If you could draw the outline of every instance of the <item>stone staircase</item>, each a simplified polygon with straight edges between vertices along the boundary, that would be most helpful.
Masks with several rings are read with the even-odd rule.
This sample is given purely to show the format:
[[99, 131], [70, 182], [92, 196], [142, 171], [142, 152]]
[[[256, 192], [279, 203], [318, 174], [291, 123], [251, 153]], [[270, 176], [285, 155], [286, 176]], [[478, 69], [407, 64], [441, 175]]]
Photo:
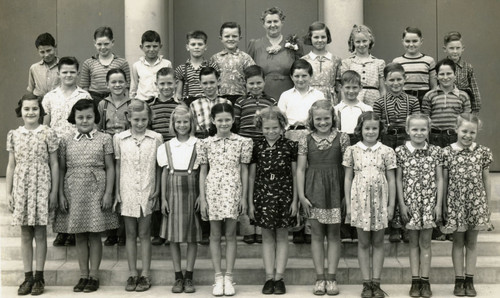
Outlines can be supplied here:
[[[489, 284], [500, 284], [500, 174], [492, 173], [492, 198], [491, 202], [492, 220], [496, 230], [492, 232], [481, 232], [479, 236], [476, 283]], [[10, 226], [10, 215], [4, 198], [5, 188], [5, 179], [0, 179], [0, 250], [1, 286], [17, 286], [24, 279], [20, 241], [20, 228]], [[76, 247], [53, 247], [52, 242], [55, 236], [48, 226], [48, 251], [45, 269], [45, 281], [48, 286], [73, 286], [79, 278], [79, 270]], [[235, 281], [241, 285], [262, 285], [264, 278], [264, 273], [260, 244], [247, 245], [239, 239], [238, 244], [235, 271]], [[408, 257], [409, 253], [408, 245], [403, 243], [393, 244], [386, 240], [385, 247], [386, 255], [382, 277], [383, 284], [408, 284], [411, 277]], [[316, 279], [309, 245], [297, 245], [290, 242], [288, 264], [286, 273], [287, 285], [311, 285]], [[128, 268], [125, 247], [103, 247], [103, 256], [100, 272], [100, 284], [104, 286], [123, 286], [128, 276]], [[433, 241], [432, 246], [433, 257], [430, 278], [434, 284], [451, 284], [454, 280], [454, 273], [451, 258], [451, 241]], [[337, 276], [339, 284], [361, 284], [361, 273], [357, 262], [357, 242], [342, 242], [342, 255]], [[152, 269], [152, 277], [153, 285], [172, 285], [174, 278], [169, 246], [153, 246]], [[200, 245], [195, 267], [195, 281], [197, 285], [211, 285], [213, 281], [213, 272], [210, 256], [209, 247]], [[185, 244], [181, 250], [185, 253]], [[141, 268], [140, 259], [137, 266]]]

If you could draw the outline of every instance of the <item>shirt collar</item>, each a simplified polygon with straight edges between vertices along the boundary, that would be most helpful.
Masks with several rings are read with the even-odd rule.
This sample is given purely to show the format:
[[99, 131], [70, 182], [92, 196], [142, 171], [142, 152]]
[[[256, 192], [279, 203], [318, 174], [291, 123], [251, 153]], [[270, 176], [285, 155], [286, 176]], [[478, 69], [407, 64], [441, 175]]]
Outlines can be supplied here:
[[92, 140], [96, 131], [96, 129], [94, 129], [88, 133], [81, 133], [77, 131], [75, 134], [74, 139], [74, 140], [79, 141], [83, 138], [85, 137], [90, 140]]
[[154, 65], [152, 65], [146, 60], [145, 56], [141, 56], [139, 59], [142, 63], [148, 66], [152, 66], [157, 65], [159, 63], [163, 60], [163, 55], [159, 54], [157, 60], [152, 64]]
[[373, 151], [378, 149], [382, 145], [381, 142], [378, 141], [375, 145], [371, 147], [367, 147], [362, 141], [359, 141], [359, 142], [355, 144], [360, 148], [365, 151], [369, 149]]
[[111, 98], [111, 95], [103, 99], [105, 100], [114, 106], [118, 109], [119, 108], [125, 104], [129, 104], [128, 103], [132, 101], [130, 100], [132, 99], [128, 98], [124, 101], [118, 106], [116, 107], [114, 103]]
[[[454, 87], [452, 91], [450, 92], [453, 94], [457, 96], [458, 98], [460, 95], [460, 91], [456, 85], [454, 85]], [[441, 89], [441, 88], [438, 84], [437, 89], [437, 90], [441, 92], [441, 93], [445, 93], [445, 91]]]
[[337, 130], [335, 129], [336, 130], [332, 130], [330, 134], [329, 134], [327, 138], [323, 138], [319, 136], [318, 136], [316, 132], [312, 132], [311, 135], [311, 136], [317, 143], [326, 142], [329, 144], [330, 144], [333, 142], [337, 135]]
[[311, 51], [309, 54], [309, 56], [312, 60], [316, 60], [319, 57], [323, 57], [329, 60], [332, 60], [332, 54], [329, 52], [326, 53], [326, 55], [320, 56], [316, 54]]
[[239, 47], [238, 49], [235, 50], [237, 51], [231, 52], [226, 49], [223, 49], [220, 54], [223, 55], [231, 54], [234, 55], [238, 55], [240, 51]]
[[465, 62], [462, 58], [461, 56], [459, 59], [455, 64], [459, 66], [461, 69], [465, 64]]
[[411, 141], [407, 141], [405, 144], [405, 145], [410, 152], [410, 153], [414, 153], [417, 150], [427, 150], [428, 148], [428, 146], [427, 141], [425, 144], [423, 148], [418, 149], [414, 147], [411, 143]]
[[232, 133], [226, 138], [222, 138], [217, 135], [217, 134], [213, 136], [214, 140], [214, 142], [215, 142], [225, 139], [232, 140], [236, 140], [237, 138], [235, 134], [233, 133]]
[[188, 140], [185, 142], [180, 142], [177, 137], [172, 139], [171, 138], [170, 144], [175, 147], [181, 147], [182, 145], [186, 145], [191, 147], [194, 146], [197, 140], [198, 139], [193, 136], [190, 136]]
[[[314, 90], [310, 85], [306, 93], [308, 94], [312, 92]], [[297, 90], [296, 87], [293, 87], [293, 92], [301, 94], [299, 93], [301, 92]]]
[[[56, 63], [55, 63], [51, 66], [50, 67], [50, 68], [57, 67], [59, 62], [59, 58], [57, 57], [56, 57]], [[41, 65], [45, 65], [43, 64], [47, 65], [43, 59], [38, 63]]]
[[246, 97], [248, 98], [255, 99], [259, 99], [268, 98], [266, 94], [264, 93], [266, 92], [262, 92], [259, 96], [254, 95], [250, 92], [247, 92], [247, 93]]
[[[99, 58], [99, 54], [94, 54], [96, 55], [91, 56], [91, 58], [97, 60]], [[113, 53], [111, 53], [111, 54], [113, 58], [112, 60], [117, 59], [115, 58], [119, 58]]]
[[470, 147], [466, 148], [459, 147], [456, 143], [454, 143], [450, 145], [453, 150], [456, 151], [462, 151], [467, 150], [472, 151], [476, 148], [477, 144], [478, 143], [473, 142]]

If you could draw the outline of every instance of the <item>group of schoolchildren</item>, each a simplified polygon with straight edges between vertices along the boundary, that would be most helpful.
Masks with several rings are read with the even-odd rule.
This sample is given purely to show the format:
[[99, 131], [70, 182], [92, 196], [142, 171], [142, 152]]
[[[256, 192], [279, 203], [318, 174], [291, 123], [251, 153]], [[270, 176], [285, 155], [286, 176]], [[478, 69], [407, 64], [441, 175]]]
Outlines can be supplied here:
[[[454, 236], [452, 257], [456, 278], [454, 292], [455, 296], [475, 296], [474, 279], [478, 230], [492, 229], [489, 217], [489, 166], [493, 159], [489, 149], [474, 142], [482, 122], [476, 117], [480, 107], [480, 97], [471, 66], [461, 58], [464, 47], [459, 32], [446, 34], [444, 49], [449, 57], [438, 62], [420, 52], [423, 37], [419, 29], [407, 27], [402, 36], [406, 54], [387, 64], [369, 54], [375, 37], [365, 25], [354, 26], [348, 42], [352, 56], [331, 65], [336, 69], [321, 70], [323, 60], [340, 60], [325, 49], [331, 41], [330, 30], [321, 22], [312, 23], [304, 42], [313, 46], [311, 53], [291, 64], [291, 78], [295, 87], [282, 93], [278, 101], [264, 94], [264, 72], [247, 54], [237, 48], [242, 29], [234, 22], [223, 23], [219, 33], [224, 49], [209, 60], [204, 59], [208, 37], [201, 30], [188, 33], [186, 46], [191, 58], [174, 70], [170, 62], [158, 54], [162, 45], [158, 33], [149, 30], [142, 35], [141, 47], [145, 55], [129, 69], [128, 62], [112, 53], [113, 35], [110, 27], [97, 28], [94, 37], [97, 54], [84, 62], [81, 71], [75, 57], [55, 57], [55, 40], [47, 33], [40, 35], [35, 44], [43, 60], [31, 66], [29, 88], [16, 110], [25, 125], [9, 132], [7, 142], [9, 157], [6, 179], [8, 203], [13, 215], [13, 225], [21, 226], [25, 279], [18, 291], [19, 295], [44, 293], [43, 271], [47, 249], [46, 226], [51, 221], [55, 232], [68, 234], [58, 244], [65, 244], [74, 233], [81, 275], [74, 292], [93, 292], [99, 288], [98, 271], [102, 256], [101, 232], [124, 227], [126, 236], [113, 235], [106, 240], [112, 244], [122, 240], [126, 248], [129, 272], [125, 290], [141, 292], [151, 288], [151, 223], [154, 211], [160, 212], [156, 235], [169, 242], [175, 275], [172, 293], [195, 293], [193, 278], [198, 242], [202, 241], [202, 223], [209, 221], [209, 244], [215, 276], [213, 296], [235, 295], [233, 273], [237, 251], [236, 229], [239, 215], [247, 214], [254, 225], [262, 228], [262, 256], [266, 272], [262, 294], [284, 294], [289, 231], [306, 219], [311, 229], [311, 248], [316, 277], [314, 295], [339, 295], [336, 277], [341, 251], [340, 225], [346, 223], [357, 229], [358, 257], [363, 283], [361, 297], [385, 297], [379, 283], [384, 260], [384, 232], [390, 222], [406, 229], [409, 240], [412, 279], [410, 297], [430, 297], [431, 236], [434, 227]], [[311, 81], [326, 83], [323, 90], [334, 90], [333, 97], [311, 87]], [[187, 243], [186, 270], [182, 272], [180, 243]], [[225, 274], [222, 270], [221, 235], [225, 236]], [[36, 242], [36, 273], [32, 272], [33, 238]], [[138, 246], [142, 261], [142, 272], [136, 269]], [[320, 77], [325, 73], [335, 78]]]

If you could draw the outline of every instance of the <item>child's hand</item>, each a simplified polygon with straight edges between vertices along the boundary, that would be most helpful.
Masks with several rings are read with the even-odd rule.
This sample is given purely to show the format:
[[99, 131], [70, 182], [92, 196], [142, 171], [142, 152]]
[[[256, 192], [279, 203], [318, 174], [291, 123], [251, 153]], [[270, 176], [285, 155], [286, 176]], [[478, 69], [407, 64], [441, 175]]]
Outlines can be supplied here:
[[295, 217], [297, 215], [298, 209], [298, 204], [294, 202], [293, 201], [289, 209], [290, 218], [291, 217]]
[[194, 206], [195, 211], [198, 212], [200, 211], [200, 197], [198, 196], [195, 201]]
[[351, 224], [351, 206], [347, 206], [347, 203], [346, 205], [346, 212], [345, 223], [347, 224]]
[[118, 210], [117, 211], [118, 207], [118, 204], [122, 202], [121, 199], [120, 195], [118, 194], [115, 195], [115, 200], [113, 204], [112, 210], [113, 212], [117, 212]]
[[402, 205], [400, 205], [400, 213], [402, 220], [404, 223], [408, 223], [409, 222], [409, 218], [411, 215], [409, 211], [409, 208], [404, 204]]
[[255, 207], [253, 203], [251, 204], [249, 204], [248, 209], [248, 215], [251, 220], [255, 220]]
[[388, 217], [388, 219], [389, 221], [393, 219], [394, 213], [394, 206], [390, 206], [390, 204], [387, 209]]
[[312, 206], [311, 202], [306, 198], [304, 197], [302, 198], [300, 198], [300, 203], [306, 217], [309, 218], [310, 216], [310, 209]]
[[168, 203], [166, 199], [162, 199], [161, 202], [161, 212], [164, 216], [168, 216], [169, 212], [170, 212], [169, 209]]
[[240, 215], [247, 214], [247, 210], [248, 208], [246, 200], [240, 199], [238, 209]]
[[58, 195], [57, 191], [51, 191], [49, 195], [49, 210], [52, 211], [56, 209], [57, 209], [58, 206], [57, 193]]
[[208, 205], [205, 199], [204, 198], [200, 198], [200, 211], [202, 219], [204, 220], [208, 219]]
[[8, 193], [7, 195], [9, 211], [12, 213], [13, 213], [15, 208], [15, 204], [12, 194]]
[[64, 194], [60, 194], [59, 197], [59, 210], [63, 213], [67, 213], [68, 209], [68, 202]]
[[112, 209], [113, 205], [112, 196], [109, 194], [107, 194], [105, 193], [102, 199], [101, 205], [101, 209], [104, 211], [106, 211]]

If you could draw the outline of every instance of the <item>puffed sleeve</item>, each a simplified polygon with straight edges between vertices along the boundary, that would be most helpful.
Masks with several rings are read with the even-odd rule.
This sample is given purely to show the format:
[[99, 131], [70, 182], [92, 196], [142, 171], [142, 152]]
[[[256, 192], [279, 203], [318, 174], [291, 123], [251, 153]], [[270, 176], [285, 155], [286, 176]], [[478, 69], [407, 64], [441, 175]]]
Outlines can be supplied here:
[[47, 137], [46, 141], [49, 154], [50, 153], [52, 153], [58, 150], [60, 141], [57, 135], [53, 129], [49, 128], [47, 128]]
[[12, 130], [11, 130], [8, 132], [6, 146], [6, 150], [9, 152], [14, 152], [14, 146], [13, 135], [14, 131]]
[[396, 155], [393, 149], [387, 146], [383, 152], [383, 158], [386, 171], [387, 170], [395, 169], [397, 167], [396, 160]]
[[291, 157], [292, 162], [296, 162], [298, 158], [298, 143], [294, 141], [290, 140], [289, 139], [289, 144], [291, 152], [291, 154], [290, 159]]
[[168, 160], [166, 150], [167, 143], [165, 143], [163, 144], [157, 148], [157, 162], [160, 167], [168, 167]]
[[493, 160], [493, 158], [492, 153], [490, 149], [486, 147], [482, 147], [484, 148], [482, 156], [482, 168], [484, 169], [489, 167]]
[[104, 147], [104, 153], [105, 155], [112, 154], [114, 153], [112, 137], [108, 134], [104, 133], [102, 133], [104, 136], [104, 144], [103, 149]]
[[355, 146], [349, 146], [344, 153], [343, 158], [342, 166], [343, 164], [343, 166], [352, 168], [354, 166], [353, 153], [353, 147]]
[[206, 141], [205, 139], [197, 141], [195, 149], [197, 153], [197, 163], [201, 165], [204, 164], [208, 164], [207, 147]]
[[298, 155], [305, 155], [308, 153], [307, 140], [307, 136], [309, 135], [305, 134], [307, 135], [301, 135], [298, 141]]
[[396, 159], [396, 164], [398, 168], [402, 168], [404, 163], [403, 148], [404, 145], [400, 146], [399, 146], [395, 149]]
[[161, 146], [163, 143], [163, 136], [161, 134], [157, 133], [155, 137], [156, 145], [155, 147], [157, 148]]
[[244, 164], [246, 164], [250, 163], [252, 155], [253, 142], [251, 138], [244, 138], [242, 141], [241, 147], [241, 151], [240, 162]]
[[346, 149], [351, 145], [350, 143], [350, 139], [347, 133], [341, 132], [340, 133], [340, 138], [341, 152], [344, 153], [345, 153]]
[[121, 152], [120, 148], [121, 142], [120, 134], [115, 134], [113, 138], [113, 144], [115, 156], [115, 159], [120, 159]]

